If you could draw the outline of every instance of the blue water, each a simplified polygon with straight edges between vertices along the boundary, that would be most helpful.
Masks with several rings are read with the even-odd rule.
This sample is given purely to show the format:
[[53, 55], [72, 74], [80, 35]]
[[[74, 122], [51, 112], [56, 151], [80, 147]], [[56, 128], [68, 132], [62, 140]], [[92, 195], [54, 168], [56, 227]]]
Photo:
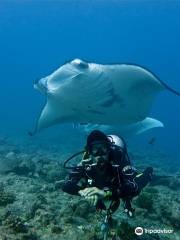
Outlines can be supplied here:
[[[43, 96], [33, 89], [33, 81], [49, 74], [66, 61], [76, 58], [80, 58], [99, 63], [135, 63], [147, 67], [167, 83], [175, 89], [180, 91], [180, 78], [179, 74], [180, 64], [180, 1], [144, 1], [97, 0], [61, 1], [35, 1], [31, 0], [23, 1], [6, 1], [0, 0], [0, 102], [0, 117], [1, 121], [0, 130], [2, 134], [15, 134], [19, 136], [27, 133], [28, 130], [33, 128], [37, 116], [45, 101]], [[166, 152], [167, 147], [170, 151], [178, 153], [180, 146], [180, 97], [174, 95], [168, 92], [163, 92], [158, 97], [154, 103], [150, 116], [158, 119], [165, 124], [165, 129], [154, 129], [152, 134], [158, 137], [158, 143], [163, 146]], [[47, 137], [48, 131], [42, 135]]]

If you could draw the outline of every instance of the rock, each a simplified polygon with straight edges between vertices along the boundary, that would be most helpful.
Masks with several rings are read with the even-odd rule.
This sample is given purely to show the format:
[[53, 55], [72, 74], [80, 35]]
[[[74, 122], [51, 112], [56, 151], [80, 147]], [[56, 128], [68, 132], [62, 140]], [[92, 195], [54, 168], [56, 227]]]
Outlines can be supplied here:
[[18, 175], [25, 175], [27, 176], [28, 174], [33, 175], [35, 171], [35, 164], [32, 160], [31, 162], [30, 155], [21, 153], [17, 154], [13, 151], [9, 151], [5, 156], [5, 158], [4, 160], [0, 160], [0, 173], [8, 173], [12, 172], [17, 174]]
[[180, 189], [180, 178], [178, 177], [173, 177], [170, 182], [169, 184], [169, 188], [173, 190], [175, 190], [175, 191]]
[[146, 209], [149, 211], [152, 211], [153, 209], [153, 194], [148, 193], [144, 192], [142, 193], [138, 196], [138, 197], [136, 202], [138, 206], [138, 207]]
[[54, 233], [58, 234], [62, 232], [63, 231], [62, 226], [58, 225], [53, 225], [51, 229], [51, 232]]
[[19, 160], [14, 152], [10, 152], [6, 154], [3, 158], [4, 159], [0, 159], [0, 173], [2, 174], [10, 172], [17, 166], [18, 166], [19, 162]]
[[137, 239], [137, 236], [136, 236], [134, 231], [135, 227], [131, 226], [128, 222], [122, 221], [119, 227], [118, 228], [117, 235], [124, 240], [130, 240], [134, 239], [133, 240]]
[[3, 223], [3, 224], [7, 226], [15, 232], [18, 233], [27, 233], [28, 231], [28, 227], [27, 223], [26, 223], [23, 221], [22, 220], [20, 217], [16, 216], [10, 214], [5, 220]]
[[76, 207], [76, 208], [74, 212], [74, 216], [82, 217], [83, 218], [87, 219], [89, 214], [90, 213], [95, 209], [91, 207], [87, 201], [81, 201]]
[[16, 154], [12, 151], [10, 152], [8, 152], [5, 157], [8, 159], [12, 159], [11, 160], [15, 158]]
[[9, 204], [14, 202], [16, 197], [15, 198], [15, 194], [11, 192], [6, 191], [4, 186], [1, 184], [0, 187], [0, 206], [5, 206]]
[[26, 160], [24, 160], [20, 162], [18, 166], [17, 166], [13, 169], [11, 170], [14, 172], [19, 175], [27, 175], [31, 173], [32, 176], [35, 171], [35, 165], [32, 161]]
[[43, 209], [38, 209], [36, 212], [35, 218], [36, 216], [36, 221], [38, 221], [38, 225], [39, 224], [44, 227], [46, 227], [54, 222], [55, 218], [55, 216], [49, 212]]
[[63, 185], [65, 182], [65, 180], [58, 180], [60, 181], [56, 181], [55, 184], [55, 189], [58, 190], [56, 189], [61, 189]]
[[38, 240], [39, 238], [36, 233], [31, 232], [27, 232], [29, 233], [26, 233], [22, 235], [21, 240]]

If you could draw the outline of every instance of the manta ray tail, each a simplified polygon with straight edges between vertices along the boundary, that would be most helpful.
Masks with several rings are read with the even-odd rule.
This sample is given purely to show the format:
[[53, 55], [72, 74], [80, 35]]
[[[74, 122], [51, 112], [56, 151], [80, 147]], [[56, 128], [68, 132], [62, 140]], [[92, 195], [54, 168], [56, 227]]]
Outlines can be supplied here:
[[[180, 92], [174, 89], [163, 81], [155, 74], [150, 70], [147, 68], [143, 67], [141, 67], [145, 69], [153, 75], [154, 75], [154, 77], [158, 79], [158, 80], [166, 89], [170, 91], [176, 95], [180, 96]], [[142, 66], [136, 65], [140, 67]]]
[[180, 96], [180, 92], [178, 91], [177, 91], [171, 87], [161, 80], [159, 78], [159, 80], [164, 87], [176, 95]]

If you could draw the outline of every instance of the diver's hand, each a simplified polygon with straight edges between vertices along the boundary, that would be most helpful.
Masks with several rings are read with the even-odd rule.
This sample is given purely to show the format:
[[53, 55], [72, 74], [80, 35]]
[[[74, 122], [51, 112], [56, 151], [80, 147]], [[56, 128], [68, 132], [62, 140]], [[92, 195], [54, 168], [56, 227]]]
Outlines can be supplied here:
[[90, 158], [86, 159], [84, 159], [77, 165], [80, 166], [85, 166], [86, 164], [90, 164], [92, 161], [92, 159]]
[[93, 204], [91, 205], [96, 206], [98, 200], [101, 199], [105, 198], [106, 196], [106, 195], [105, 191], [101, 190], [96, 187], [91, 187], [89, 188], [85, 188], [84, 190], [80, 190], [79, 193], [80, 195], [90, 202], [90, 204]]
[[85, 200], [87, 200], [91, 206], [96, 206], [96, 205], [98, 201], [98, 196], [96, 195], [92, 195], [94, 196], [89, 196], [85, 197]]
[[106, 194], [105, 191], [98, 189], [100, 188], [94, 187], [91, 187], [87, 188], [83, 189], [85, 190], [80, 190], [79, 193], [81, 196], [87, 197], [87, 196], [89, 197], [95, 195], [99, 196], [98, 197], [98, 199], [102, 199], [105, 198]]

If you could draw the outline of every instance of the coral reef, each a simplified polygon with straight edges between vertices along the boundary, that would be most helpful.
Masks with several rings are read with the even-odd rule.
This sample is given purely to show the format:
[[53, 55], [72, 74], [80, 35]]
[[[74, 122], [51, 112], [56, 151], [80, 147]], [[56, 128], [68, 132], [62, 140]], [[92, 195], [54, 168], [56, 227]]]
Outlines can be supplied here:
[[141, 194], [140, 195], [137, 200], [136, 203], [138, 207], [143, 208], [149, 211], [153, 211], [153, 202], [154, 204], [153, 198], [154, 200], [153, 194], [144, 192]]
[[121, 239], [126, 240], [133, 240], [131, 239], [135, 240], [139, 238], [136, 236], [134, 231], [135, 227], [131, 226], [127, 221], [122, 221], [119, 226], [118, 228], [118, 232], [117, 233], [119, 237], [120, 235]]
[[13, 192], [9, 192], [5, 190], [5, 185], [4, 187], [3, 183], [0, 183], [0, 206], [5, 206], [9, 204], [14, 202], [15, 200], [15, 194]]
[[17, 216], [16, 216], [9, 214], [10, 215], [6, 216], [5, 220], [3, 221], [3, 225], [7, 226], [8, 227], [14, 231], [16, 233], [26, 233], [28, 232], [28, 228], [27, 223], [22, 220], [22, 219]]
[[[31, 143], [18, 145], [11, 143], [6, 139], [0, 139], [0, 239], [5, 240], [64, 240], [68, 239], [75, 240], [102, 240], [102, 234], [100, 228], [103, 221], [105, 212], [99, 213], [84, 200], [77, 196], [72, 196], [62, 192], [61, 187], [67, 174], [62, 165], [62, 160], [69, 156], [69, 152], [64, 153], [64, 148], [60, 148], [55, 146], [48, 147], [43, 143], [43, 149], [40, 144], [35, 146]], [[135, 218], [128, 218], [124, 212], [122, 206], [113, 214], [112, 229], [110, 232], [111, 240], [115, 232], [118, 235], [117, 240], [134, 240], [138, 239], [145, 240], [172, 240], [170, 239], [178, 240], [180, 237], [180, 219], [179, 221], [180, 211], [179, 205], [180, 185], [179, 178], [176, 172], [170, 172], [169, 159], [165, 154], [155, 153], [147, 155], [146, 152], [139, 152], [135, 151], [129, 154], [135, 159], [138, 159], [138, 168], [143, 170], [146, 166], [151, 165], [155, 166], [155, 172], [157, 176], [162, 176], [154, 179], [150, 185], [146, 187], [140, 195], [133, 200], [133, 206], [135, 209]], [[135, 235], [134, 230], [138, 225], [150, 229], [174, 229], [173, 235], [145, 234], [139, 237]], [[179, 172], [179, 164], [175, 167]], [[160, 166], [163, 161], [163, 167]]]

